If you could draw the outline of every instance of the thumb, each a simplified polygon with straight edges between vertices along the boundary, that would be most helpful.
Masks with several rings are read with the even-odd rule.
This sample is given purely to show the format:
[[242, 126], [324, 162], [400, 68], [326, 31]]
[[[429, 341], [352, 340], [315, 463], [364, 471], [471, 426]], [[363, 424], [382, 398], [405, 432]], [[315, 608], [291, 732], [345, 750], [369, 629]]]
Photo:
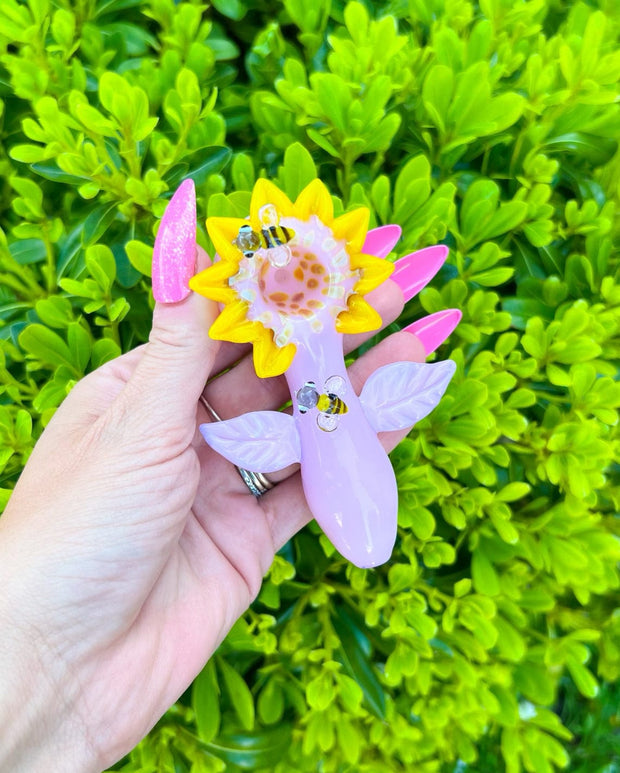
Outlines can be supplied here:
[[153, 255], [153, 292], [156, 300], [151, 333], [143, 355], [124, 391], [124, 398], [134, 404], [136, 400], [140, 406], [139, 415], [162, 428], [187, 427], [190, 421], [193, 433], [195, 427], [196, 405], [212, 367], [220, 343], [208, 337], [208, 330], [218, 314], [217, 304], [188, 290], [187, 283], [196, 270], [196, 261], [204, 268], [209, 259], [202, 249], [196, 247], [196, 207], [193, 180], [185, 180], [171, 200], [163, 216], [156, 239]]
[[218, 314], [217, 304], [192, 292], [185, 300], [172, 304], [156, 303], [153, 315], [152, 329], [143, 356], [127, 386], [128, 397], [135, 395], [142, 405], [160, 425], [162, 421], [167, 424], [195, 420], [196, 406], [212, 368], [220, 343], [209, 338], [208, 331]]

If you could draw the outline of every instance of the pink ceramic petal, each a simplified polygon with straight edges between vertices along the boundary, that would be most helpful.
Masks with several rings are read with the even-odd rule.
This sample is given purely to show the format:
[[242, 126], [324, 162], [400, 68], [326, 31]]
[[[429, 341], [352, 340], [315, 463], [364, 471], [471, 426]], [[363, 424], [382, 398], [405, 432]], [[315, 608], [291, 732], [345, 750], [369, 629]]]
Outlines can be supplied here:
[[391, 224], [369, 230], [367, 234], [362, 250], [363, 253], [373, 255], [384, 258], [388, 255], [401, 236], [402, 230], [399, 225]]

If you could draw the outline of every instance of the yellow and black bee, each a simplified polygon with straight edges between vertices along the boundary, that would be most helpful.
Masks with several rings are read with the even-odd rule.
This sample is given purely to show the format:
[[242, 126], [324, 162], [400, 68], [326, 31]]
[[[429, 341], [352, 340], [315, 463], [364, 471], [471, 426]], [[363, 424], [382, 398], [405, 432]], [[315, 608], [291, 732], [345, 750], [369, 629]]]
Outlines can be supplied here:
[[276, 248], [285, 245], [294, 238], [295, 232], [291, 229], [279, 224], [266, 225], [259, 231], [254, 231], [249, 224], [242, 225], [236, 238], [233, 243], [238, 247], [246, 258], [252, 258], [257, 250], [261, 248], [267, 250]]
[[343, 378], [339, 376], [332, 376], [325, 383], [325, 392], [321, 393], [317, 390], [315, 382], [309, 381], [296, 393], [299, 412], [303, 414], [314, 408], [318, 409], [317, 424], [323, 431], [332, 432], [338, 425], [340, 417], [348, 412], [348, 407], [340, 395], [344, 394], [345, 388], [345, 383]]
[[321, 413], [329, 415], [332, 414], [342, 415], [348, 412], [348, 408], [346, 404], [342, 399], [332, 392], [321, 394], [319, 394], [316, 407]]

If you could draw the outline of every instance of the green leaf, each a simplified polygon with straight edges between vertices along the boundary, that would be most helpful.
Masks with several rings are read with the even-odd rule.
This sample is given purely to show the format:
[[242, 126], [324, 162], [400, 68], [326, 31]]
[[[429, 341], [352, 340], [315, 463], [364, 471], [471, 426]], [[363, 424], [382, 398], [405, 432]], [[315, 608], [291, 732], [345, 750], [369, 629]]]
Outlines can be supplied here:
[[50, 181], [74, 185], [82, 185], [86, 178], [70, 174], [59, 168], [57, 164], [52, 161], [48, 161], [44, 163], [33, 163], [30, 168], [38, 175]]
[[63, 339], [57, 334], [40, 324], [31, 324], [26, 327], [19, 336], [19, 342], [22, 348], [30, 355], [45, 365], [54, 367], [64, 365], [78, 377], [82, 375], [82, 370], [76, 366], [71, 351]]
[[85, 252], [85, 261], [87, 269], [93, 278], [105, 294], [109, 293], [116, 277], [116, 265], [113, 253], [106, 245], [94, 245], [87, 248]]
[[566, 152], [578, 154], [580, 158], [587, 161], [594, 166], [599, 166], [608, 162], [614, 154], [618, 146], [617, 141], [611, 138], [585, 132], [569, 132], [565, 134], [547, 139], [542, 148], [548, 153], [559, 153]]
[[258, 714], [262, 722], [266, 724], [273, 724], [281, 720], [284, 710], [284, 694], [282, 688], [274, 678], [270, 678], [259, 695], [257, 703]]
[[117, 203], [102, 204], [92, 209], [90, 213], [86, 218], [84, 222], [81, 236], [82, 246], [87, 247], [98, 241], [105, 233], [117, 217]]
[[60, 296], [49, 296], [51, 297], [37, 301], [35, 308], [40, 319], [46, 326], [61, 329], [66, 328], [73, 319], [73, 314], [71, 304], [68, 299]]
[[238, 766], [241, 770], [273, 769], [285, 757], [291, 741], [291, 726], [286, 723], [281, 723], [277, 728], [261, 730], [250, 734], [224, 734], [219, 736], [217, 742], [209, 743], [207, 747], [228, 764]]
[[303, 188], [317, 177], [316, 167], [310, 153], [299, 143], [294, 143], [287, 148], [284, 157], [284, 165], [279, 169], [278, 179], [279, 183], [291, 200], [295, 200]]
[[117, 343], [109, 338], [104, 338], [95, 342], [92, 348], [91, 359], [91, 365], [94, 370], [107, 362], [121, 355], [121, 350]]
[[242, 20], [247, 12], [247, 9], [243, 3], [239, 0], [213, 0], [213, 6], [218, 12], [234, 21], [238, 21]]
[[323, 711], [329, 707], [334, 699], [336, 692], [332, 674], [328, 672], [325, 672], [316, 677], [306, 685], [306, 697], [308, 704], [313, 711]]
[[20, 144], [12, 147], [9, 152], [9, 156], [18, 162], [31, 164], [44, 161], [48, 156], [47, 150], [43, 147], [30, 144]]
[[205, 147], [183, 158], [183, 162], [189, 165], [189, 171], [187, 178], [192, 179], [197, 186], [202, 186], [206, 181], [209, 175], [218, 173], [226, 166], [232, 155], [231, 151], [228, 147], [213, 146]]
[[87, 129], [96, 134], [109, 137], [116, 137], [119, 131], [117, 125], [113, 122], [105, 117], [100, 111], [88, 104], [80, 104], [76, 106], [75, 113], [81, 122]]
[[480, 547], [473, 552], [471, 564], [473, 582], [477, 592], [483, 594], [491, 596], [495, 596], [499, 594], [501, 590], [497, 573], [487, 555]]
[[505, 502], [512, 502], [523, 498], [530, 492], [531, 487], [528, 483], [517, 481], [508, 484], [496, 494], [496, 498], [500, 501]]
[[32, 417], [26, 410], [20, 409], [17, 413], [15, 420], [15, 437], [18, 447], [31, 444], [32, 440]]
[[12, 493], [12, 490], [3, 488], [0, 488], [0, 512], [4, 511], [5, 508]]
[[494, 624], [498, 632], [497, 646], [503, 657], [512, 662], [518, 662], [524, 657], [526, 650], [525, 640], [517, 630], [501, 616], [497, 616], [494, 620]]
[[251, 693], [246, 683], [240, 674], [222, 658], [217, 658], [217, 664], [218, 668], [223, 678], [223, 681], [237, 715], [244, 728], [248, 731], [254, 729], [254, 722], [255, 714], [253, 698]]
[[422, 94], [424, 105], [433, 123], [439, 128], [442, 133], [446, 131], [448, 112], [454, 90], [454, 79], [452, 70], [448, 67], [443, 65], [434, 65], [428, 72], [423, 85]]
[[91, 348], [91, 340], [89, 334], [79, 322], [71, 322], [67, 328], [67, 338], [73, 361], [76, 365], [78, 371], [83, 373], [85, 370], [90, 358]]
[[364, 702], [371, 712], [380, 719], [385, 719], [386, 705], [385, 694], [370, 660], [371, 649], [369, 640], [363, 630], [363, 621], [357, 622], [342, 605], [333, 610], [332, 623], [342, 645], [339, 655], [346, 670], [352, 678], [356, 680], [364, 694]]
[[219, 701], [220, 691], [214, 661], [209, 661], [194, 681], [192, 688], [192, 706], [195, 713], [198, 732], [201, 739], [208, 743], [218, 734], [221, 719]]
[[324, 150], [334, 158], [339, 158], [339, 152], [336, 147], [332, 144], [326, 136], [313, 128], [309, 128], [307, 131], [308, 137], [315, 142], [318, 146]]
[[574, 658], [569, 658], [566, 664], [572, 678], [580, 693], [586, 697], [591, 699], [597, 696], [599, 689], [598, 683], [590, 671], [584, 665]]
[[509, 231], [513, 231], [523, 222], [527, 215], [528, 211], [528, 207], [525, 202], [517, 201], [512, 201], [501, 205], [484, 226], [477, 234], [478, 241], [486, 240], [490, 240]]
[[505, 268], [496, 268], [471, 275], [471, 281], [475, 282], [486, 287], [491, 287], [503, 284], [512, 278], [514, 272], [514, 268], [503, 267]]
[[24, 265], [41, 262], [47, 258], [47, 252], [45, 244], [41, 239], [25, 239], [13, 242], [8, 246], [12, 256], [19, 264]]
[[253, 162], [251, 157], [245, 153], [240, 153], [234, 157], [231, 170], [231, 175], [235, 189], [240, 190], [252, 190], [256, 177]]
[[427, 508], [421, 507], [417, 507], [408, 512], [409, 518], [409, 522], [413, 531], [418, 539], [423, 540], [428, 540], [432, 535], [435, 529], [435, 520], [431, 512]]

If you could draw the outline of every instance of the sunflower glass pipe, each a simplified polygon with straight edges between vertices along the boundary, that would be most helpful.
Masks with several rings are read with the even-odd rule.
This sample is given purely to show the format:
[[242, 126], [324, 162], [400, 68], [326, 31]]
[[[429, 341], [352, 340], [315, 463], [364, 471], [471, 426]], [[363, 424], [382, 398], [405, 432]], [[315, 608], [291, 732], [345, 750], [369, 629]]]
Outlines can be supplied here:
[[432, 363], [397, 362], [380, 368], [368, 379], [359, 397], [350, 384], [343, 356], [343, 334], [378, 330], [382, 319], [364, 297], [391, 275], [395, 265], [365, 251], [369, 213], [364, 207], [334, 218], [331, 196], [318, 178], [305, 188], [294, 203], [272, 183], [260, 179], [254, 187], [248, 219], [208, 218], [207, 227], [218, 256], [214, 265], [189, 280], [191, 289], [221, 303], [221, 312], [208, 333], [215, 339], [253, 344], [254, 369], [260, 378], [284, 374], [290, 390], [293, 412], [260, 411], [200, 427], [206, 442], [234, 464], [252, 471], [268, 473], [299, 461], [305, 495], [312, 513], [337, 549], [357, 566], [377, 566], [389, 559], [397, 533], [397, 488], [393, 468], [377, 437], [377, 432], [409, 427], [429, 413], [440, 400], [456, 367], [451, 361]]

